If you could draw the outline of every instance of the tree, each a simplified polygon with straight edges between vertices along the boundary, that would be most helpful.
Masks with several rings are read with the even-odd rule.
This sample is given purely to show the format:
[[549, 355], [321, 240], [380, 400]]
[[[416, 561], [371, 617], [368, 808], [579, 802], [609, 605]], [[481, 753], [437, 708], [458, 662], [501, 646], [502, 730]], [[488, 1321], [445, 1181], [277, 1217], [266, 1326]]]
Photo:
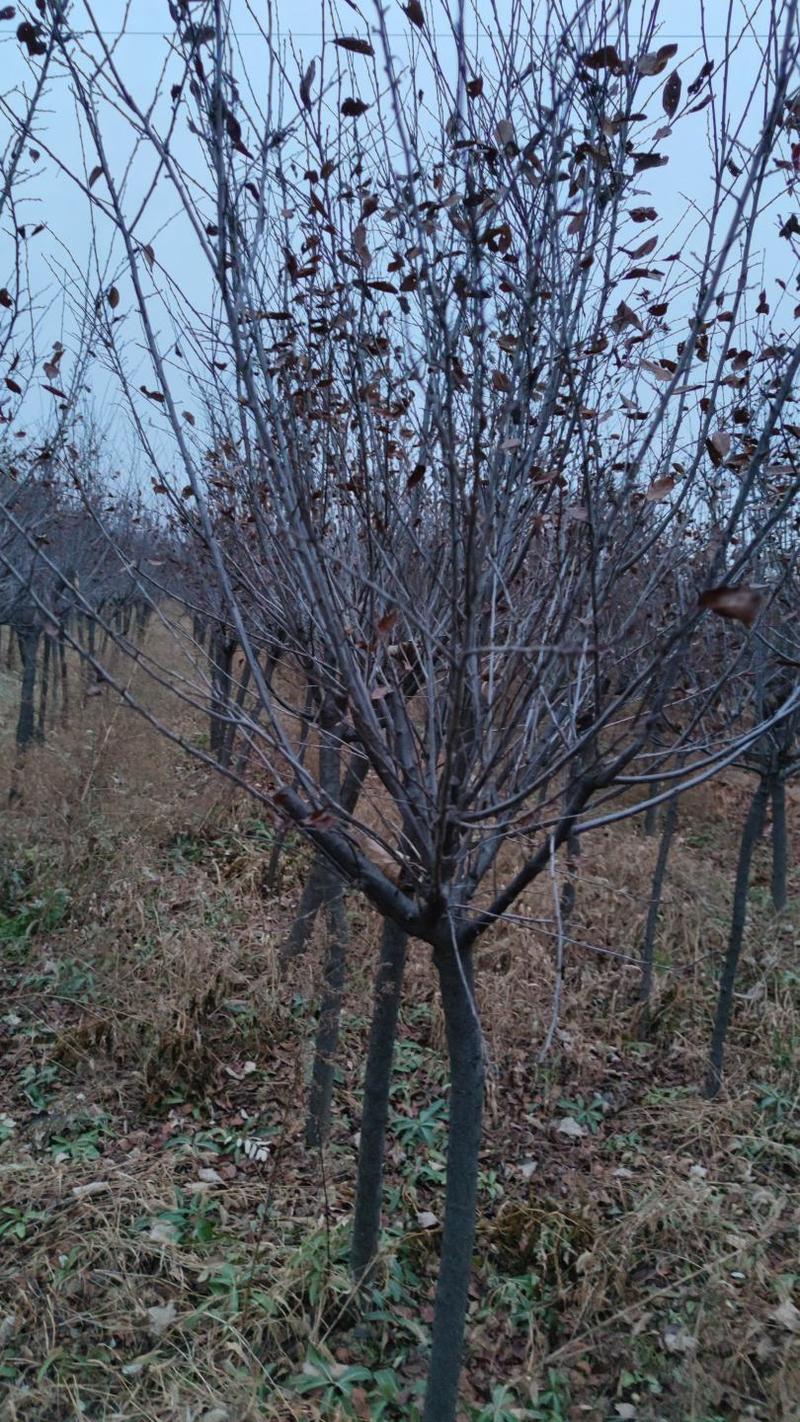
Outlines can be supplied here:
[[[443, 2], [431, 13], [408, 7], [409, 54], [399, 62], [380, 6], [356, 36], [337, 32], [312, 62], [292, 60], [264, 21], [257, 64], [269, 91], [253, 98], [227, 0], [192, 8], [174, 3], [171, 74], [151, 93], [148, 76], [125, 74], [87, 5], [79, 24], [53, 11], [46, 29], [76, 97], [90, 173], [74, 175], [114, 259], [150, 368], [144, 375], [103, 305], [104, 333], [123, 400], [176, 530], [203, 557], [249, 677], [245, 695], [225, 704], [249, 753], [246, 766], [221, 768], [306, 836], [340, 881], [363, 892], [396, 936], [391, 993], [399, 982], [401, 935], [429, 945], [440, 986], [452, 1076], [447, 1194], [425, 1422], [454, 1418], [475, 1221], [484, 1065], [473, 949], [571, 839], [714, 775], [760, 733], [752, 722], [710, 739], [699, 731], [719, 692], [703, 687], [682, 727], [669, 717], [704, 606], [751, 628], [763, 601], [748, 581], [766, 537], [786, 519], [800, 485], [793, 432], [783, 414], [800, 362], [800, 345], [770, 330], [766, 295], [752, 311], [752, 256], [798, 116], [787, 89], [797, 50], [794, 0], [764, 11], [765, 41], [746, 92], [730, 83], [736, 39], [684, 87], [674, 45], [658, 43], [656, 6], [638, 33], [627, 8], [581, 3], [569, 24], [518, 5], [491, 64], [484, 58], [482, 14]], [[712, 172], [698, 237], [685, 250], [661, 234], [653, 198], [675, 123], [709, 127]], [[310, 731], [359, 752], [370, 771], [354, 808], [302, 748]], [[145, 240], [143, 221], [157, 181], [181, 212], [181, 255]], [[385, 1054], [374, 1055], [366, 1096], [378, 1142], [389, 1093]], [[130, 149], [151, 166], [139, 182], [107, 129], [111, 108], [130, 125]], [[356, 1266], [366, 1268], [374, 1248], [376, 1180], [361, 1176], [370, 1201]], [[268, 679], [262, 661], [265, 636], [282, 641], [282, 680]], [[191, 243], [214, 295], [183, 283]], [[176, 701], [199, 704], [199, 687], [173, 678]], [[156, 457], [149, 418], [168, 457]]]

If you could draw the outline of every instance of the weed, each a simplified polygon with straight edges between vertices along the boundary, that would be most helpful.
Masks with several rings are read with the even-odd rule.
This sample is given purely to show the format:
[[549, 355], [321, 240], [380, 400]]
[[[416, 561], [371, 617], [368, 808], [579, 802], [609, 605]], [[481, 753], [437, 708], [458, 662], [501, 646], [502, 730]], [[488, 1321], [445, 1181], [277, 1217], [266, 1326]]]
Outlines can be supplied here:
[[25, 1240], [28, 1236], [31, 1227], [46, 1218], [45, 1212], [30, 1208], [19, 1208], [11, 1206], [2, 1206], [0, 1210], [0, 1239], [10, 1239]]
[[54, 1063], [43, 1063], [39, 1064], [29, 1063], [21, 1070], [19, 1078], [24, 1094], [36, 1112], [44, 1111], [51, 1100], [53, 1094], [49, 1089], [58, 1078], [59, 1074], [59, 1066]]
[[160, 1211], [154, 1216], [139, 1219], [133, 1228], [140, 1232], [148, 1231], [151, 1237], [158, 1241], [189, 1245], [208, 1245], [213, 1242], [218, 1232], [220, 1208], [218, 1202], [203, 1193], [188, 1194], [176, 1187], [175, 1196], [176, 1203], [173, 1208]]
[[607, 1099], [600, 1095], [595, 1095], [588, 1103], [584, 1097], [573, 1098], [561, 1097], [557, 1103], [560, 1111], [571, 1117], [581, 1125], [588, 1129], [591, 1134], [596, 1134], [606, 1115], [608, 1108]]
[[439, 1099], [422, 1108], [416, 1116], [407, 1116], [393, 1113], [391, 1120], [391, 1128], [406, 1150], [429, 1148], [443, 1138], [448, 1116], [448, 1107], [445, 1101]]

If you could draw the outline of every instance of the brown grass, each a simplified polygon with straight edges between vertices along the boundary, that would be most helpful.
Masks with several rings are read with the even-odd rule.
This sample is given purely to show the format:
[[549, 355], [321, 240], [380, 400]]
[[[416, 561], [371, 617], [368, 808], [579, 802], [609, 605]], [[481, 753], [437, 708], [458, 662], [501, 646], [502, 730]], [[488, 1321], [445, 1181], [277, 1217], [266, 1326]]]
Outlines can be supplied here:
[[[0, 1219], [13, 1224], [0, 1239], [0, 1385], [4, 1418], [41, 1422], [76, 1418], [208, 1422], [336, 1416], [335, 1405], [286, 1385], [313, 1346], [337, 1366], [380, 1358], [410, 1389], [422, 1375], [438, 1234], [418, 1224], [418, 1211], [441, 1212], [441, 1186], [420, 1172], [427, 1152], [390, 1141], [391, 1221], [381, 1277], [398, 1285], [386, 1319], [359, 1333], [344, 1262], [376, 922], [352, 897], [353, 941], [333, 1139], [323, 1162], [302, 1150], [302, 1117], [314, 972], [311, 957], [282, 972], [276, 958], [308, 861], [303, 846], [289, 843], [276, 895], [262, 893], [266, 838], [257, 814], [106, 695], [27, 758], [23, 798], [3, 819], [2, 854], [31, 934], [2, 942], [4, 985], [0, 1038], [6, 1055], [0, 1109], [16, 1122], [0, 1153]], [[543, 879], [518, 907], [521, 916], [550, 922], [499, 924], [480, 950], [480, 993], [491, 1063], [470, 1360], [464, 1398], [477, 1407], [497, 1383], [513, 1384], [518, 1417], [790, 1421], [799, 1395], [797, 1219], [797, 913], [776, 918], [768, 907], [766, 850], [757, 867], [724, 1099], [712, 1105], [699, 1098], [719, 954], [724, 944], [744, 786], [733, 774], [686, 804], [663, 907], [652, 1042], [637, 1042], [638, 951], [656, 845], [630, 824], [586, 839], [581, 856], [561, 1021], [551, 1056], [535, 1064], [549, 1017], [553, 978], [552, 887]], [[411, 1119], [445, 1092], [441, 1021], [426, 951], [416, 948], [409, 969], [396, 1110]], [[254, 1164], [236, 1148], [237, 1137], [271, 1135], [270, 1161]], [[575, 1140], [556, 1129], [565, 1116], [579, 1117], [587, 1132]], [[410, 1392], [385, 1418], [411, 1416]], [[356, 1388], [351, 1416], [373, 1415]]]

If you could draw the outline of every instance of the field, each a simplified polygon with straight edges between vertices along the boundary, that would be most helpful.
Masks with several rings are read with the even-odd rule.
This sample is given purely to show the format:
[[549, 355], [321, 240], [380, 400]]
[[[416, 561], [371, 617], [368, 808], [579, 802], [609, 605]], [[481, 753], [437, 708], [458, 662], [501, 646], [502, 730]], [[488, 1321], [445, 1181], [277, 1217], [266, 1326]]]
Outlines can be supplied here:
[[[357, 1304], [345, 1265], [377, 920], [354, 896], [348, 899], [353, 937], [332, 1138], [324, 1154], [303, 1149], [303, 1125], [319, 952], [281, 969], [277, 959], [309, 862], [304, 845], [288, 841], [274, 887], [265, 880], [274, 834], [255, 806], [237, 796], [106, 694], [30, 754], [0, 833], [3, 1082], [0, 1103], [0, 1387], [8, 1422], [253, 1422], [257, 1419], [413, 1419], [424, 1374], [442, 1203], [447, 1084], [442, 1024], [426, 949], [412, 951], [397, 1054], [381, 1268]], [[767, 843], [759, 850], [723, 1096], [713, 1104], [700, 1097], [720, 953], [724, 946], [746, 782], [733, 773], [684, 804], [659, 929], [659, 969], [650, 1041], [639, 1041], [636, 964], [657, 843], [632, 822], [583, 842], [561, 1017], [550, 1054], [538, 1061], [553, 1002], [552, 940], [544, 926], [502, 924], [480, 950], [479, 987], [490, 1064], [464, 1415], [485, 1422], [633, 1419], [637, 1422], [790, 1422], [800, 1395], [800, 1258], [798, 1230], [800, 976], [796, 903], [780, 918], [769, 908]], [[12, 773], [13, 676], [0, 686], [4, 805]], [[549, 916], [548, 884], [529, 894], [524, 913]]]

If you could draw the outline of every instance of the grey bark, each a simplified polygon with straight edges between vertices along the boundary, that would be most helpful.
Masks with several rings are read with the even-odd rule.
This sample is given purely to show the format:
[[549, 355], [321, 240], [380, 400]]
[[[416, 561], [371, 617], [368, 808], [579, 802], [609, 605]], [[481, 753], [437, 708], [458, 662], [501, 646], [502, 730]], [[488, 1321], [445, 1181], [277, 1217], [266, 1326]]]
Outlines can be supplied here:
[[[317, 852], [312, 862], [302, 893], [296, 916], [289, 933], [280, 948], [280, 959], [284, 962], [299, 956], [307, 949], [317, 914], [325, 901], [326, 887], [329, 882], [327, 861], [321, 852]], [[354, 811], [369, 767], [365, 757], [354, 751], [351, 757], [342, 787], [340, 801], [345, 812], [351, 815]]]
[[[325, 906], [327, 934], [323, 975], [323, 985], [316, 1039], [306, 1130], [306, 1145], [310, 1148], [320, 1147], [327, 1139], [330, 1129], [336, 1054], [339, 1036], [341, 1009], [344, 991], [348, 930], [342, 878], [326, 863], [323, 874], [323, 894]], [[319, 765], [320, 785], [331, 802], [338, 803], [340, 792], [340, 755], [338, 738], [324, 728], [320, 736]]]
[[639, 991], [639, 1001], [643, 1004], [639, 1025], [640, 1040], [646, 1040], [650, 1030], [650, 1004], [653, 983], [655, 944], [659, 913], [669, 855], [678, 819], [678, 797], [674, 796], [667, 804], [652, 883], [642, 949], [642, 970]]
[[718, 1095], [722, 1082], [725, 1045], [731, 1014], [734, 988], [746, 922], [747, 900], [753, 854], [764, 825], [769, 783], [765, 777], [761, 777], [751, 802], [742, 832], [735, 883], [731, 925], [727, 950], [721, 976], [704, 1093], [709, 1100]]
[[37, 656], [40, 637], [40, 631], [37, 627], [18, 632], [18, 642], [22, 665], [22, 679], [18, 719], [16, 731], [16, 743], [21, 748], [26, 748], [35, 737], [35, 686], [37, 666]]
[[788, 839], [786, 809], [786, 785], [782, 777], [776, 774], [771, 783], [772, 827], [772, 853], [771, 894], [773, 906], [779, 912], [787, 908], [788, 898]]
[[374, 1001], [364, 1079], [351, 1259], [351, 1270], [357, 1282], [365, 1278], [376, 1255], [380, 1229], [386, 1130], [388, 1121], [392, 1066], [406, 955], [407, 933], [390, 919], [384, 919], [380, 953], [375, 979]]
[[461, 1370], [476, 1219], [479, 1158], [484, 1087], [483, 1041], [474, 1000], [471, 950], [459, 950], [445, 941], [434, 950], [444, 1012], [451, 1078], [445, 1217], [433, 1325], [432, 1348], [422, 1422], [455, 1422], [459, 1379]]

